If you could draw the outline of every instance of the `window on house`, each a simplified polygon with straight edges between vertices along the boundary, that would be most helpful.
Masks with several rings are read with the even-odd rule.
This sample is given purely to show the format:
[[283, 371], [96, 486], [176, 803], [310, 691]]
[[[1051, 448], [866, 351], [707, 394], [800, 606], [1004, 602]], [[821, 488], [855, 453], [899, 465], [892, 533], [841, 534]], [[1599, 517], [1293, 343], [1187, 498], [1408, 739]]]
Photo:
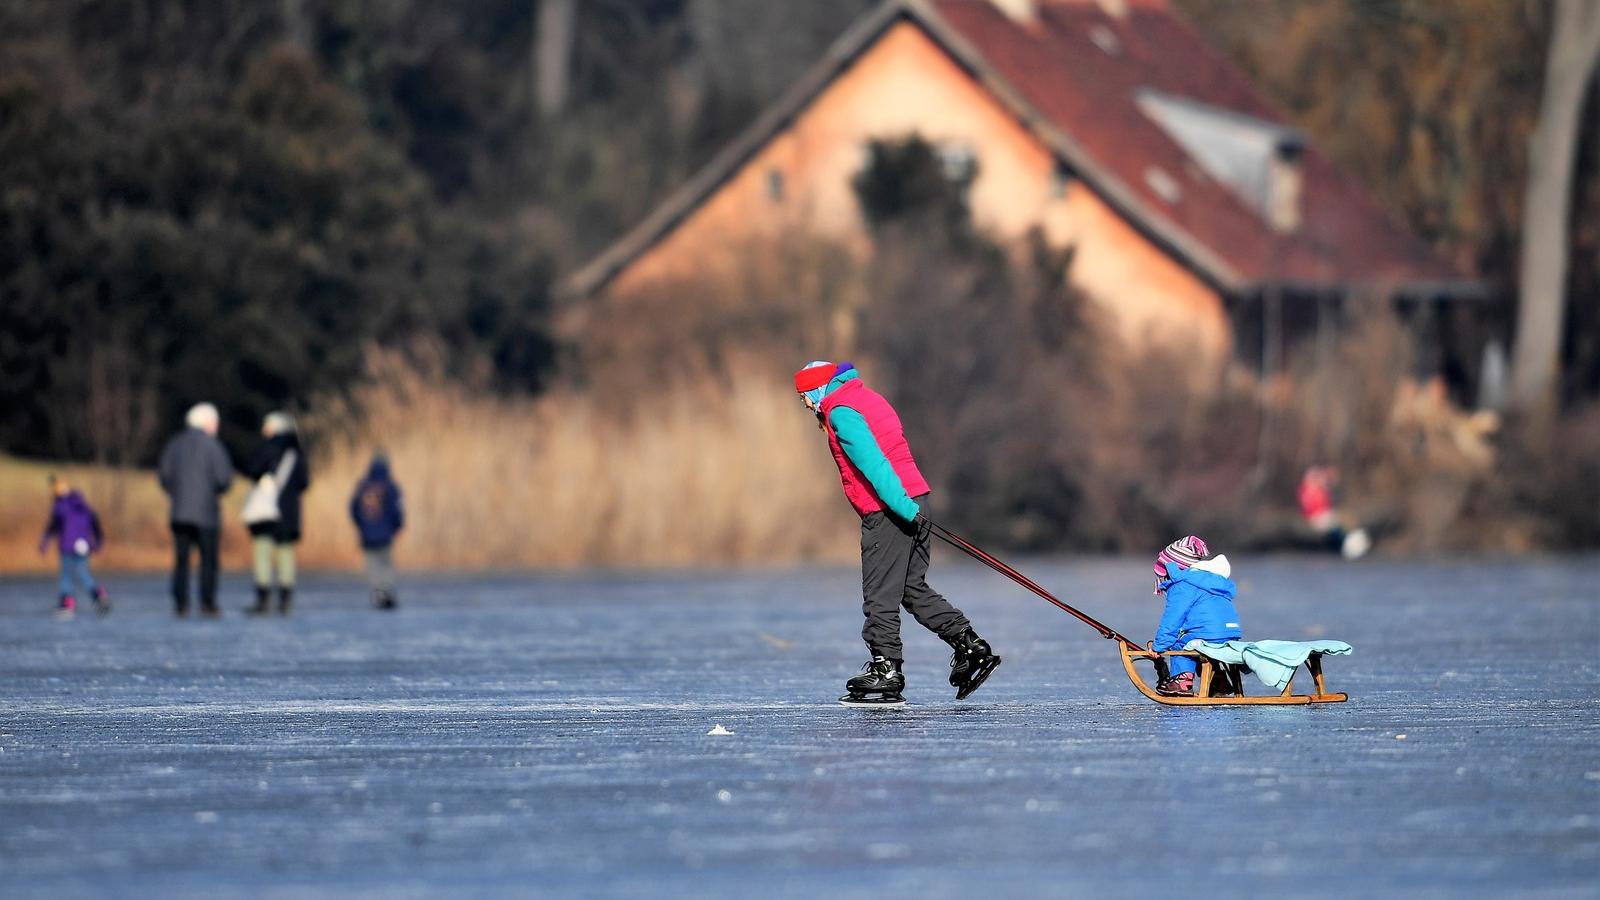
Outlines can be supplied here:
[[769, 200], [776, 203], [784, 201], [785, 189], [785, 181], [783, 173], [776, 169], [769, 169], [766, 174], [766, 190]]
[[1159, 167], [1147, 167], [1144, 174], [1146, 183], [1154, 192], [1169, 204], [1177, 204], [1182, 198], [1182, 188], [1180, 183], [1166, 170]]
[[1268, 165], [1268, 172], [1266, 209], [1269, 225], [1278, 232], [1289, 233], [1299, 229], [1301, 222], [1302, 168], [1300, 161], [1304, 146], [1297, 144], [1282, 144], [1273, 152]]
[[1051, 175], [1049, 189], [1049, 197], [1053, 200], [1058, 200], [1065, 197], [1073, 179], [1072, 171], [1063, 163], [1057, 160]]
[[1103, 52], [1111, 56], [1118, 56], [1121, 51], [1121, 43], [1115, 33], [1103, 25], [1097, 25], [1090, 29], [1089, 36], [1092, 42]]
[[969, 145], [955, 143], [941, 143], [936, 146], [936, 151], [943, 173], [948, 181], [955, 183], [964, 183], [971, 180], [976, 172], [976, 154]]

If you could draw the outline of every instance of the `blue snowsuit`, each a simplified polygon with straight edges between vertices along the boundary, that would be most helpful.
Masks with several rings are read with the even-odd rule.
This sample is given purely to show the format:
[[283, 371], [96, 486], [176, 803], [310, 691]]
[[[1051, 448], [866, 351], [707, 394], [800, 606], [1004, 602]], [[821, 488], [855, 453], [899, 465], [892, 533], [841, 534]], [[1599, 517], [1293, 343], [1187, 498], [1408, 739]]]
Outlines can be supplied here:
[[[1166, 598], [1165, 608], [1151, 647], [1158, 653], [1181, 648], [1191, 640], [1226, 641], [1243, 637], [1234, 603], [1238, 588], [1231, 579], [1204, 569], [1205, 561], [1194, 567], [1183, 569], [1172, 563], [1167, 564], [1168, 579], [1162, 581], [1160, 587]], [[1195, 672], [1198, 667], [1194, 660], [1182, 657], [1168, 658], [1171, 676]]]

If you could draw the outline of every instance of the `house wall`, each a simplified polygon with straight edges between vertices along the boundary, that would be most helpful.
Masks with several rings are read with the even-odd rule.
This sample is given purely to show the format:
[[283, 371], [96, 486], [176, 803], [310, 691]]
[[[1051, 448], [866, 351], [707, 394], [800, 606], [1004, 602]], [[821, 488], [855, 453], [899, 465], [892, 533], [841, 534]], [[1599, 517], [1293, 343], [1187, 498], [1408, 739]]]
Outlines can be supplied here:
[[[917, 132], [932, 143], [962, 145], [974, 153], [979, 170], [969, 196], [978, 225], [1003, 239], [1017, 238], [1039, 225], [1054, 244], [1077, 246], [1071, 278], [1075, 285], [1106, 308], [1132, 348], [1181, 336], [1182, 345], [1220, 360], [1229, 349], [1230, 330], [1218, 293], [1137, 232], [1081, 182], [1070, 178], [1057, 185], [1054, 155], [916, 25], [902, 20], [893, 26], [706, 201], [615, 277], [609, 289], [615, 297], [643, 291], [665, 282], [733, 276], [762, 258], [762, 248], [790, 234], [819, 234], [864, 254], [870, 247], [850, 180], [864, 165], [868, 142]], [[773, 177], [781, 178], [781, 197], [772, 194]]]

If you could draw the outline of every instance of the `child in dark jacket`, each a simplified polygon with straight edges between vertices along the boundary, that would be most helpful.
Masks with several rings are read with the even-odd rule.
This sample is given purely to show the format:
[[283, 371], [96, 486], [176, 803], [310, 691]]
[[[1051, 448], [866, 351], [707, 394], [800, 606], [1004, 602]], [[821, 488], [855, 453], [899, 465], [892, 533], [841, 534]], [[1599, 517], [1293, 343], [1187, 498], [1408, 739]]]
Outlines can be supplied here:
[[365, 477], [358, 484], [350, 502], [350, 512], [364, 552], [366, 569], [375, 607], [382, 609], [394, 609], [397, 605], [394, 569], [391, 548], [394, 540], [404, 526], [404, 513], [401, 490], [391, 475], [387, 456], [380, 452], [375, 454]]
[[44, 555], [53, 536], [57, 540], [60, 562], [60, 593], [57, 617], [67, 619], [73, 618], [76, 609], [75, 586], [82, 585], [84, 596], [92, 596], [98, 613], [104, 615], [110, 611], [110, 600], [104, 588], [97, 584], [90, 570], [89, 559], [103, 544], [103, 533], [98, 516], [79, 492], [71, 488], [65, 479], [51, 474], [49, 481], [54, 499], [49, 520], [40, 540], [39, 551]]
[[[1190, 535], [1173, 542], [1159, 553], [1153, 566], [1157, 579], [1157, 595], [1165, 598], [1165, 609], [1151, 646], [1156, 653], [1183, 649], [1186, 644], [1196, 639], [1221, 642], [1243, 637], [1234, 603], [1237, 587], [1231, 579], [1231, 567], [1225, 555], [1212, 555], [1203, 539]], [[1192, 696], [1197, 664], [1192, 658], [1172, 657], [1158, 660], [1158, 692], [1170, 696]]]

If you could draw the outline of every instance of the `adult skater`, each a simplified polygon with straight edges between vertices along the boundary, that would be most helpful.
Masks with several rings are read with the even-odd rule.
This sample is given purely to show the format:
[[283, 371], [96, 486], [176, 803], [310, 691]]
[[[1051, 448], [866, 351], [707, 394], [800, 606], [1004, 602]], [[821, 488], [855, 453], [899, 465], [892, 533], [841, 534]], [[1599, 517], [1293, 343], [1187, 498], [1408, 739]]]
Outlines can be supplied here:
[[866, 386], [852, 364], [814, 361], [795, 374], [795, 387], [824, 430], [840, 474], [845, 497], [862, 518], [863, 637], [872, 655], [862, 674], [849, 679], [844, 703], [904, 703], [899, 609], [902, 605], [922, 624], [952, 647], [950, 682], [961, 700], [977, 689], [1001, 661], [974, 631], [964, 614], [926, 583], [930, 542], [925, 500], [931, 490], [917, 468], [899, 418], [887, 400]]
[[175, 559], [172, 580], [172, 591], [176, 614], [181, 617], [188, 615], [189, 587], [189, 559], [192, 548], [198, 548], [200, 559], [200, 598], [202, 615], [214, 618], [221, 614], [216, 602], [219, 526], [219, 498], [228, 488], [235, 472], [226, 450], [216, 437], [220, 417], [215, 406], [209, 403], [198, 403], [186, 415], [186, 428], [169, 441], [161, 454], [158, 471], [160, 484], [170, 499], [169, 521], [174, 540]]
[[[287, 412], [275, 411], [265, 415], [261, 429], [263, 441], [242, 471], [257, 484], [256, 490], [268, 490], [266, 509], [252, 514], [251, 499], [247, 498], [245, 509], [247, 526], [252, 537], [253, 575], [256, 603], [245, 611], [252, 615], [267, 615], [270, 610], [270, 597], [276, 576], [279, 615], [290, 614], [296, 581], [295, 545], [301, 539], [302, 495], [310, 484], [309, 465], [299, 439], [297, 424]], [[262, 484], [262, 479], [271, 477], [270, 487]]]
[[1371, 539], [1366, 530], [1359, 527], [1347, 531], [1335, 505], [1334, 496], [1339, 480], [1338, 469], [1324, 466], [1312, 466], [1306, 470], [1296, 493], [1303, 517], [1310, 528], [1317, 533], [1326, 549], [1339, 553], [1347, 559], [1358, 559], [1366, 554], [1371, 546]]

